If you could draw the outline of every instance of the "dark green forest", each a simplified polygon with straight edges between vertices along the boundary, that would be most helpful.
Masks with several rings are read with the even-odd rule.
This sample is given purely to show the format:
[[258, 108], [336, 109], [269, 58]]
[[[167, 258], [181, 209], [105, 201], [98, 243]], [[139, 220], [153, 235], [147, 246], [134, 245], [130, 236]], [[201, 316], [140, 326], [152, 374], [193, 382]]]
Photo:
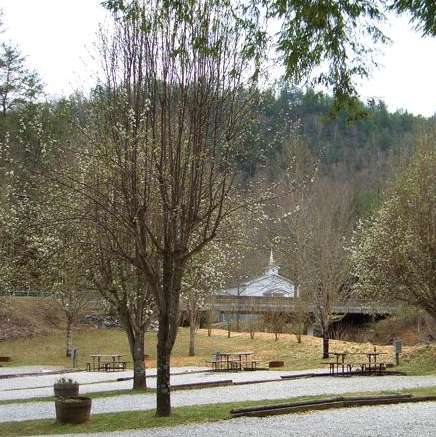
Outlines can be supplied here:
[[[383, 101], [360, 102], [361, 116], [356, 120], [345, 110], [332, 114], [334, 100], [329, 95], [309, 89], [305, 91], [284, 84], [259, 92], [253, 102], [252, 115], [244, 136], [244, 145], [237, 158], [236, 166], [243, 180], [256, 178], [259, 173], [275, 178], [280, 171], [282, 153], [288, 142], [298, 137], [318, 160], [323, 171], [327, 173], [339, 170], [348, 179], [353, 179], [356, 175], [372, 173], [383, 163], [395, 158], [408, 155], [412, 149], [417, 129], [432, 121], [403, 111], [390, 112]], [[44, 140], [57, 143], [59, 149], [74, 147], [74, 136], [84, 119], [87, 105], [91, 104], [93, 97], [88, 98], [78, 95], [62, 99], [43, 102], [31, 101], [20, 101], [0, 117], [0, 140], [3, 144], [8, 143], [16, 159], [17, 172], [21, 166], [37, 166]]]

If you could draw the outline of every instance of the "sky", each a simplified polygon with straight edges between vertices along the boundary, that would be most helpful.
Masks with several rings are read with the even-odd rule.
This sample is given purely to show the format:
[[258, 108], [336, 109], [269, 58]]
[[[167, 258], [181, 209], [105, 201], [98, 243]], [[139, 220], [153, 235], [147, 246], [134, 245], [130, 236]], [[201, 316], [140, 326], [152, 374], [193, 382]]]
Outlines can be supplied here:
[[[28, 65], [37, 70], [44, 82], [47, 94], [55, 96], [67, 95], [77, 88], [90, 87], [96, 78], [95, 63], [92, 58], [95, 52], [94, 45], [99, 23], [103, 22], [107, 16], [105, 11], [100, 5], [100, 0], [0, 0], [0, 7], [4, 14], [3, 18], [6, 30], [3, 37], [17, 45], [20, 50], [27, 58]], [[384, 100], [391, 111], [402, 109], [412, 113], [427, 116], [436, 114], [436, 38], [423, 38], [411, 28], [406, 17], [392, 17], [387, 24], [387, 32], [393, 43], [384, 49], [378, 60], [381, 65], [374, 71], [369, 79], [361, 82], [359, 91], [363, 100], [372, 97]]]

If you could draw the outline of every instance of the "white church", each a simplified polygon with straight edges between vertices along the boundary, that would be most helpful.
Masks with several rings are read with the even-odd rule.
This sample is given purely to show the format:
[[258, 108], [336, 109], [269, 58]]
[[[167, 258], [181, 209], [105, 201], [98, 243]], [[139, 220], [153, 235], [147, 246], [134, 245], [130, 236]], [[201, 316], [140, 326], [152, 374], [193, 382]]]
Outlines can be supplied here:
[[275, 264], [272, 250], [271, 250], [269, 262], [264, 274], [261, 275], [241, 284], [238, 286], [225, 289], [218, 293], [222, 295], [230, 295], [246, 297], [271, 297], [276, 296], [293, 298], [294, 297], [298, 297], [298, 289], [293, 282], [279, 274], [279, 267]]

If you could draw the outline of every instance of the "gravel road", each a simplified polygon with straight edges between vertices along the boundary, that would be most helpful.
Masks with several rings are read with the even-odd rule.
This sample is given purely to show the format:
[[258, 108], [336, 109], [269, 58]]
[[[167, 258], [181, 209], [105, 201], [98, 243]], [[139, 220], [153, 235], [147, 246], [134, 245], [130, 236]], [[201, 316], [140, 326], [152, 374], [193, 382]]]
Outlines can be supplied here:
[[409, 404], [330, 410], [303, 414], [283, 415], [264, 418], [243, 418], [211, 423], [187, 425], [168, 428], [157, 428], [135, 431], [128, 431], [112, 433], [80, 434], [65, 435], [60, 437], [158, 437], [223, 437], [253, 437], [257, 436], [292, 437], [302, 436], [307, 437], [338, 436], [355, 437], [408, 437], [412, 436], [423, 437], [434, 437], [436, 433], [436, 403], [426, 402], [425, 403]]
[[[257, 384], [252, 384], [237, 386], [231, 386], [172, 392], [172, 406], [182, 406], [245, 401], [252, 400], [281, 399], [302, 396], [328, 394], [338, 394], [350, 392], [367, 391], [393, 390], [431, 386], [436, 386], [436, 376], [388, 376], [384, 377], [363, 377], [339, 378], [323, 377]], [[149, 410], [155, 408], [155, 395], [151, 393], [136, 395], [121, 395], [112, 397], [93, 399], [92, 413], [98, 413], [139, 410]], [[21, 404], [17, 403], [2, 405], [0, 409], [0, 422], [48, 418], [54, 417], [54, 402], [30, 402]]]
[[[22, 376], [10, 378], [0, 379], [0, 391], [24, 388], [34, 388], [48, 386], [52, 386], [55, 381], [62, 377], [67, 378], [71, 378], [82, 384], [116, 380], [117, 378], [134, 376], [132, 370], [117, 372], [88, 372], [86, 371], [47, 375], [43, 373], [48, 369], [36, 368], [35, 366], [34, 370], [39, 369], [40, 374], [31, 376]], [[190, 373], [195, 373], [208, 370], [208, 367], [174, 367], [170, 369], [172, 375], [176, 375]], [[8, 367], [8, 373], [14, 373], [18, 374], [24, 372], [25, 368], [20, 367], [18, 368]], [[147, 376], [156, 376], [156, 368], [147, 369]]]
[[[80, 394], [95, 392], [114, 391], [118, 390], [131, 389], [132, 385], [132, 381], [113, 381], [117, 378], [124, 377], [132, 377], [132, 371], [126, 372], [109, 373], [103, 372], [81, 372], [69, 374], [57, 375], [45, 375], [28, 377], [24, 377], [0, 380], [0, 400], [15, 400], [26, 399], [36, 397], [49, 397], [53, 395], [53, 384], [59, 377], [72, 378], [80, 383]], [[325, 369], [319, 369], [299, 371], [266, 371], [246, 372], [224, 372], [220, 373], [204, 371], [208, 368], [200, 368], [193, 367], [189, 368], [172, 368], [172, 385], [175, 385], [203, 382], [210, 382], [226, 380], [231, 380], [235, 382], [268, 380], [280, 379], [280, 375], [296, 375], [309, 372], [314, 373], [325, 372]], [[148, 387], [152, 388], [156, 388], [156, 369], [149, 369], [146, 375], [150, 377], [147, 382]]]

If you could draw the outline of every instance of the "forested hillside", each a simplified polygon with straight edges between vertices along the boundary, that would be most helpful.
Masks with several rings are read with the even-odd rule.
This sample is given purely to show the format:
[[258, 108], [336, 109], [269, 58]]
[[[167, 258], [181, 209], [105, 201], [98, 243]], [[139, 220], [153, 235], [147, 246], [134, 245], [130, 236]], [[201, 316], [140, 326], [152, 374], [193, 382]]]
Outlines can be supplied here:
[[415, 132], [418, 126], [426, 121], [422, 117], [413, 115], [404, 111], [389, 112], [383, 102], [372, 100], [360, 103], [360, 117], [353, 120], [353, 114], [343, 111], [332, 114], [333, 100], [330, 96], [310, 90], [304, 91], [282, 85], [275, 89], [270, 89], [259, 94], [258, 103], [246, 145], [246, 153], [239, 163], [241, 170], [250, 176], [254, 176], [258, 167], [265, 167], [275, 174], [283, 146], [292, 136], [299, 135], [322, 164], [324, 169], [332, 168], [340, 165], [346, 168], [347, 172], [352, 173], [370, 167], [372, 161], [409, 151], [413, 146]]

